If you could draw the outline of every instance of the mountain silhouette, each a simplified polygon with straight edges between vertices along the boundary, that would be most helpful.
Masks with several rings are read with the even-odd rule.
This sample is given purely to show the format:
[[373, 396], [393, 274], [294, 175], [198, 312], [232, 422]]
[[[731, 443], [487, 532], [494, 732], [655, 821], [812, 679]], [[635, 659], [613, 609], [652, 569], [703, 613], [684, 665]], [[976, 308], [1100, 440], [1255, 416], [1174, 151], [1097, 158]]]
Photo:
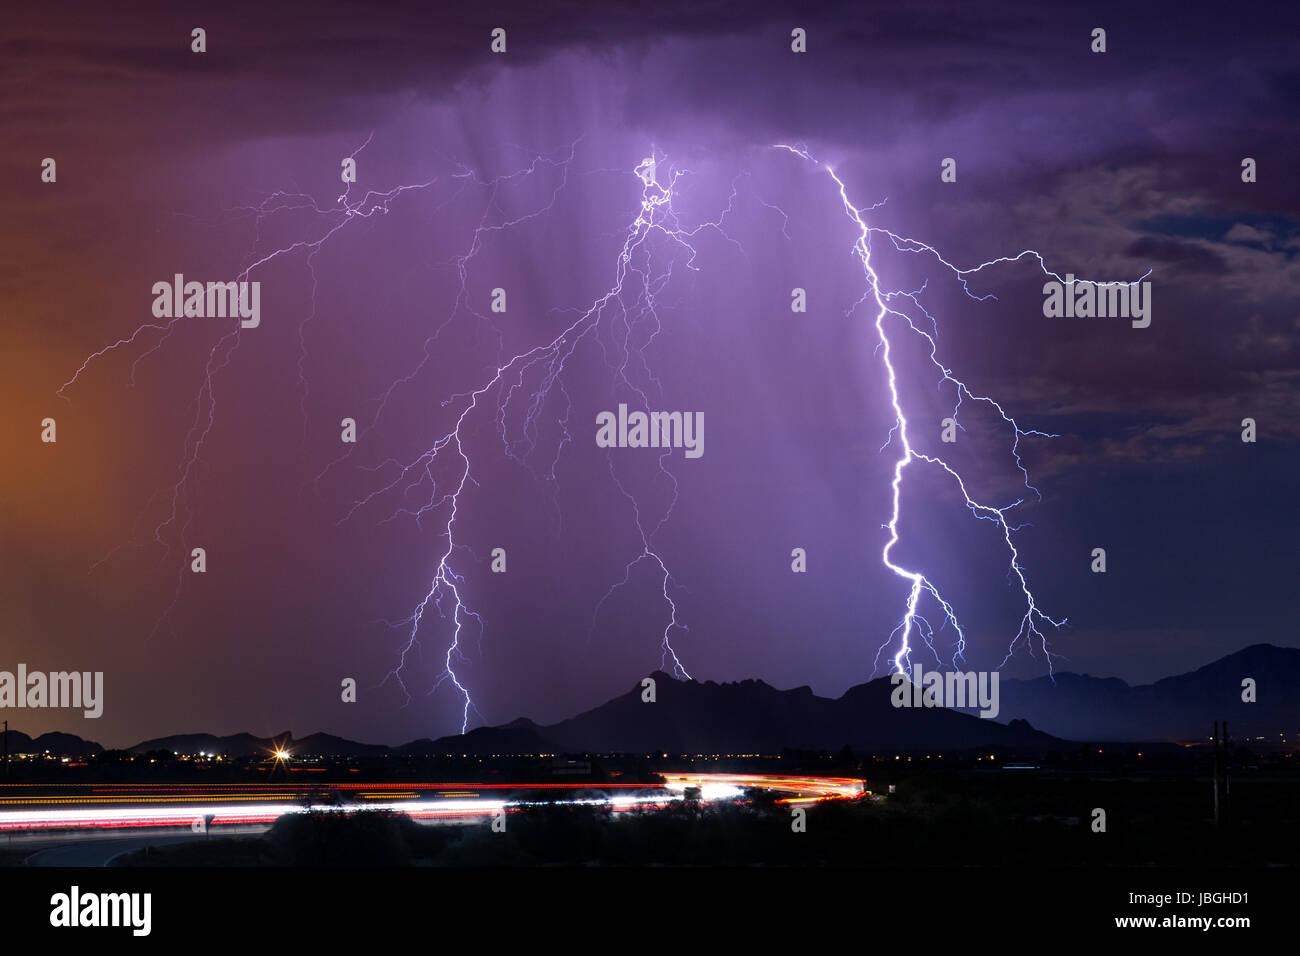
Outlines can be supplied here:
[[758, 679], [724, 683], [678, 680], [663, 672], [655, 672], [656, 700], [652, 703], [643, 702], [640, 684], [611, 701], [557, 724], [541, 727], [524, 720], [496, 728], [486, 728], [434, 740], [430, 753], [510, 753], [505, 744], [540, 738], [546, 752], [780, 753], [783, 749], [838, 750], [846, 745], [860, 751], [975, 750], [1043, 751], [1067, 744], [1020, 721], [1011, 726], [942, 708], [895, 708], [890, 701], [893, 688], [887, 678], [854, 687], [837, 699], [817, 697], [807, 686], [781, 691]]
[[[1070, 673], [1056, 674], [1054, 683], [1048, 678], [1000, 681], [1001, 719], [1021, 718], [1050, 733], [1077, 740], [1147, 741], [1208, 740], [1215, 720], [1227, 720], [1233, 739], [1262, 737], [1275, 743], [1283, 732], [1292, 737], [1300, 728], [1300, 649], [1258, 643], [1185, 674], [1168, 677], [1151, 684], [1134, 686], [1115, 678], [1099, 678]], [[1243, 679], [1254, 679], [1256, 702], [1243, 702]]]
[[[895, 708], [889, 700], [894, 689], [887, 677], [852, 687], [837, 699], [818, 697], [806, 686], [781, 691], [758, 679], [733, 682], [682, 681], [655, 671], [656, 700], [644, 703], [640, 684], [600, 706], [549, 726], [525, 718], [435, 739], [422, 738], [397, 747], [360, 743], [320, 732], [296, 740], [291, 733], [262, 738], [245, 733], [226, 736], [198, 733], [152, 738], [128, 749], [137, 755], [155, 750], [251, 757], [265, 756], [280, 746], [298, 755], [362, 757], [448, 754], [627, 753], [778, 753], [784, 749], [839, 750], [846, 745], [863, 752], [990, 750], [1038, 752], [1070, 746], [1071, 741], [1147, 742], [1207, 740], [1215, 720], [1228, 720], [1233, 739], [1257, 744], [1278, 742], [1280, 733], [1293, 738], [1300, 723], [1300, 649], [1258, 643], [1185, 674], [1136, 687], [1118, 679], [1068, 673], [1029, 680], [1000, 680], [1000, 710], [996, 720], [978, 718], [971, 709]], [[8, 732], [9, 752], [84, 755], [101, 752], [101, 745], [70, 734], [48, 733], [34, 739], [12, 729]], [[1255, 681], [1255, 702], [1242, 701], [1244, 679]]]
[[58, 732], [45, 733], [34, 739], [27, 735], [15, 730], [10, 730], [6, 733], [0, 730], [0, 740], [7, 740], [7, 750], [8, 754], [29, 753], [41, 754], [47, 752], [53, 755], [83, 755], [100, 753], [104, 750], [99, 743], [85, 740], [76, 735]]
[[399, 754], [413, 755], [460, 753], [489, 754], [526, 754], [559, 752], [554, 742], [544, 737], [538, 725], [526, 718], [520, 718], [506, 725], [476, 728], [463, 735], [455, 735], [431, 740], [426, 738], [411, 742], [396, 749]]
[[166, 750], [185, 754], [204, 753], [237, 757], [265, 757], [280, 749], [296, 754], [355, 757], [368, 756], [381, 756], [391, 751], [386, 745], [359, 743], [329, 734], [317, 733], [296, 740], [288, 731], [272, 737], [259, 738], [247, 733], [243, 733], [220, 737], [209, 734], [181, 734], [147, 740], [129, 748], [130, 752], [140, 754], [156, 750]]

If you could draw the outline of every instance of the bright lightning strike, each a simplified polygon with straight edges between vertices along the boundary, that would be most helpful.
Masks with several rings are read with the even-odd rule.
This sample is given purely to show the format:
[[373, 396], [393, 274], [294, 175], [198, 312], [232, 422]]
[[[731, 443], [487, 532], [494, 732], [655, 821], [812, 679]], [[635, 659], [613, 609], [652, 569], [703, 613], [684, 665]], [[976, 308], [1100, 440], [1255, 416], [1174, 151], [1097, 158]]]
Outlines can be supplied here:
[[[696, 270], [693, 237], [710, 228], [734, 243], [721, 226], [737, 195], [734, 182], [728, 206], [715, 221], [684, 226], [673, 206], [673, 190], [687, 171], [672, 168], [661, 178], [657, 158], [651, 155], [632, 170], [640, 186], [640, 205], [623, 238], [610, 287], [550, 341], [498, 361], [479, 387], [442, 400], [442, 407], [458, 407], [452, 426], [411, 462], [390, 459], [371, 471], [398, 466], [397, 477], [354, 503], [341, 520], [401, 485], [407, 493], [428, 480], [433, 490], [419, 509], [399, 508], [387, 521], [406, 513], [419, 520], [439, 511], [443, 546], [435, 563], [428, 590], [409, 616], [398, 623], [407, 633], [397, 664], [384, 680], [395, 679], [410, 700], [402, 673], [418, 643], [431, 605], [451, 626], [442, 669], [433, 689], [448, 681], [462, 698], [461, 731], [467, 731], [473, 698], [457, 673], [464, 628], [471, 618], [482, 632], [483, 619], [463, 598], [464, 577], [455, 567], [461, 549], [455, 532], [467, 488], [475, 483], [473, 458], [465, 440], [466, 425], [477, 413], [494, 414], [507, 457], [525, 464], [536, 443], [536, 424], [548, 397], [558, 388], [566, 407], [558, 421], [564, 433], [544, 478], [555, 482], [556, 463], [568, 440], [568, 396], [561, 375], [579, 344], [590, 336], [598, 341], [617, 383], [648, 404], [647, 387], [659, 387], [644, 352], [662, 329], [656, 297], [672, 278], [675, 262]], [[412, 383], [434, 355], [433, 345], [458, 314], [466, 312], [490, 325], [501, 343], [502, 335], [488, 316], [472, 308], [467, 298], [468, 269], [489, 234], [505, 231], [550, 211], [567, 182], [577, 142], [558, 158], [539, 154], [523, 169], [486, 181], [464, 165], [452, 178], [460, 183], [455, 195], [476, 187], [486, 193], [482, 215], [466, 251], [451, 262], [459, 275], [459, 291], [444, 321], [426, 341], [423, 358], [409, 374], [396, 380], [380, 395], [368, 428], [376, 426], [395, 391]], [[355, 222], [389, 211], [390, 202], [409, 191], [431, 188], [437, 179], [353, 198], [350, 184], [331, 208], [306, 195], [278, 192], [240, 213], [253, 220], [259, 237], [265, 220], [282, 213], [309, 213], [322, 225], [314, 237], [295, 240], [256, 257], [235, 277], [241, 282], [272, 261], [304, 252], [312, 279], [312, 310], [299, 323], [299, 397], [306, 427], [305, 329], [317, 312], [314, 258], [331, 238]], [[166, 558], [177, 543], [184, 547], [193, 517], [189, 504], [191, 479], [216, 420], [216, 377], [229, 363], [242, 340], [238, 327], [221, 334], [209, 349], [175, 481], [162, 494], [169, 508], [152, 535]], [[654, 569], [668, 613], [661, 636], [661, 666], [671, 665], [676, 676], [690, 678], [671, 640], [675, 631], [685, 631], [673, 593], [679, 587], [654, 539], [671, 515], [677, 500], [677, 480], [666, 465], [667, 452], [658, 458], [658, 472], [671, 486], [672, 500], [652, 526], [644, 517], [642, 505], [619, 478], [610, 459], [610, 475], [630, 506], [639, 550], [596, 608], [597, 615], [611, 593], [629, 582], [633, 569], [644, 562]], [[544, 206], [509, 221], [497, 215], [499, 190], [544, 168], [559, 168], [564, 176]], [[149, 323], [91, 355], [57, 391], [62, 398], [92, 363], [156, 333], [157, 341], [133, 360], [131, 385], [140, 362], [161, 349], [175, 331], [181, 315], [165, 323]], [[527, 398], [521, 438], [507, 436], [506, 411], [518, 394]], [[454, 458], [456, 475], [450, 490], [440, 490], [431, 470], [442, 455]], [[609, 345], [594, 334], [603, 322], [621, 342], [621, 354], [612, 354]], [[172, 600], [157, 622], [155, 634], [179, 601], [184, 569], [179, 571]], [[530, 393], [525, 385], [528, 375], [540, 373], [541, 381]], [[317, 480], [351, 454], [355, 445], [318, 475]], [[648, 379], [646, 388], [635, 383], [633, 371]], [[370, 145], [373, 135], [352, 152], [354, 156]], [[665, 239], [667, 252], [651, 242]]]
[[[721, 226], [736, 197], [734, 183], [728, 206], [715, 220], [684, 227], [673, 205], [673, 189], [688, 170], [670, 169], [661, 181], [655, 156], [645, 158], [633, 171], [641, 185], [640, 205], [622, 240], [610, 286], [551, 340], [501, 361], [480, 387], [442, 402], [462, 406], [453, 426], [414, 459], [401, 465], [395, 479], [355, 504], [352, 511], [405, 483], [408, 491], [429, 476], [436, 460], [445, 452], [457, 458], [455, 489], [439, 496], [435, 482], [428, 501], [415, 513], [418, 517], [440, 506], [447, 511], [440, 532], [445, 544], [426, 593], [411, 615], [398, 623], [408, 634], [397, 666], [387, 675], [407, 689], [401, 673], [410, 654], [417, 649], [427, 610], [432, 604], [445, 620], [450, 613], [451, 634], [438, 683], [450, 682], [462, 699], [462, 733], [467, 729], [473, 698], [456, 671], [465, 619], [472, 616], [482, 629], [483, 619], [466, 605], [461, 588], [465, 579], [452, 568], [458, 547], [455, 532], [463, 496], [472, 479], [473, 464], [463, 436], [468, 421], [483, 408], [492, 411], [508, 457], [521, 461], [536, 444], [535, 422], [552, 390], [558, 387], [565, 400], [565, 411], [558, 421], [564, 433], [545, 478], [555, 481], [555, 464], [568, 438], [568, 398], [561, 376], [581, 341], [595, 334], [602, 323], [621, 323], [622, 353], [612, 357], [602, 340], [606, 364], [615, 372], [617, 383], [633, 392], [647, 408], [651, 399], [629, 374], [634, 356], [652, 385], [659, 385], [646, 363], [644, 351], [661, 329], [656, 296], [671, 279], [673, 263], [684, 257], [686, 266], [695, 270], [693, 237], [710, 228], [731, 241]], [[626, 565], [623, 579], [612, 586], [596, 607], [596, 616], [612, 592], [628, 583], [634, 568], [646, 562], [654, 569], [669, 614], [661, 635], [661, 668], [671, 665], [675, 676], [691, 679], [671, 641], [674, 630], [683, 630], [673, 592], [678, 586], [654, 539], [677, 503], [677, 481], [666, 465], [668, 451], [658, 456], [658, 471], [671, 485], [672, 499], [654, 526], [648, 529], [639, 502], [618, 477], [611, 457], [608, 470], [617, 488], [629, 502], [641, 549]], [[506, 429], [507, 408], [516, 397], [526, 395], [521, 438], [511, 442]], [[650, 241], [664, 239], [670, 252], [660, 260]], [[541, 377], [532, 392], [524, 385], [531, 373]], [[632, 347], [634, 330], [643, 325], [641, 346]], [[471, 254], [458, 260], [463, 288], [465, 267]]]
[[[957, 269], [929, 245], [868, 224], [864, 215], [880, 205], [864, 210], [852, 204], [844, 181], [828, 166], [814, 159], [805, 149], [777, 143], [776, 148], [787, 151], [823, 170], [836, 186], [845, 213], [858, 231], [852, 252], [861, 262], [869, 287], [850, 312], [870, 296], [875, 306], [875, 325], [895, 420], [882, 451], [897, 437], [902, 451], [893, 468], [891, 517], [885, 525], [890, 535], [880, 555], [885, 568], [909, 583], [906, 610], [886, 642], [877, 651], [875, 667], [879, 667], [880, 654], [898, 637], [898, 643], [889, 661], [893, 671], [907, 675], [914, 631], [934, 653], [934, 629], [918, 610], [922, 597], [929, 595], [957, 636], [952, 661], [954, 669], [964, 657], [966, 635], [950, 603], [923, 572], [903, 567], [890, 558], [899, 539], [900, 499], [905, 470], [918, 461], [939, 467], [954, 481], [972, 515], [997, 524], [1009, 555], [1009, 569], [1024, 597], [1024, 613], [1000, 667], [1004, 666], [1022, 640], [1034, 655], [1035, 645], [1042, 652], [1052, 675], [1052, 655], [1043, 628], [1060, 629], [1068, 619], [1055, 619], [1042, 612], [1026, 578], [1012, 534], [1019, 528], [1008, 523], [1007, 514], [1024, 501], [1020, 499], [1001, 507], [973, 500], [961, 475], [944, 459], [917, 451], [909, 441], [908, 422], [899, 393], [889, 321], [898, 319], [912, 332], [928, 341], [930, 361], [944, 382], [953, 383], [957, 397], [953, 415], [954, 421], [963, 398], [991, 405], [1012, 431], [1011, 454], [1027, 489], [1037, 494], [1019, 454], [1019, 441], [1026, 436], [1058, 437], [1044, 432], [1022, 429], [993, 398], [975, 394], [937, 358], [937, 324], [919, 303], [917, 292], [884, 291], [871, 260], [871, 237], [884, 236], [901, 252], [928, 253], [959, 279], [965, 294], [981, 302], [990, 297], [971, 294], [967, 280], [987, 267], [1033, 257], [1044, 274], [1063, 282], [1060, 276], [1048, 270], [1041, 255], [1031, 250], [989, 261], [968, 269]], [[930, 322], [934, 335], [918, 327], [911, 316], [890, 305], [897, 298], [908, 298]], [[1149, 271], [1131, 285], [1149, 277]]]

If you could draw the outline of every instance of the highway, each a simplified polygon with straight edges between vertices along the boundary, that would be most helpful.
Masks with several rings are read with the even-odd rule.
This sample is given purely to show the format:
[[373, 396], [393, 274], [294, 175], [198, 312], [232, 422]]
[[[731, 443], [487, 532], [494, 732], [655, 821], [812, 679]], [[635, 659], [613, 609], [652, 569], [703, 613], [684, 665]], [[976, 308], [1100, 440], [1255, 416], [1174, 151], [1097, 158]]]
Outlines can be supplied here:
[[866, 793], [862, 779], [753, 774], [687, 773], [664, 773], [664, 784], [341, 783], [337, 784], [128, 785], [0, 785], [0, 848], [31, 851], [24, 859], [30, 865], [68, 866], [105, 865], [116, 855], [139, 848], [206, 838], [207, 834], [236, 835], [263, 833], [282, 815], [310, 811], [339, 812], [373, 809], [398, 811], [426, 823], [464, 823], [487, 819], [540, 801], [609, 806], [615, 813], [641, 807], [665, 806], [694, 795], [703, 802], [744, 800], [748, 789], [763, 789], [783, 794], [780, 802], [797, 803], [854, 798]]

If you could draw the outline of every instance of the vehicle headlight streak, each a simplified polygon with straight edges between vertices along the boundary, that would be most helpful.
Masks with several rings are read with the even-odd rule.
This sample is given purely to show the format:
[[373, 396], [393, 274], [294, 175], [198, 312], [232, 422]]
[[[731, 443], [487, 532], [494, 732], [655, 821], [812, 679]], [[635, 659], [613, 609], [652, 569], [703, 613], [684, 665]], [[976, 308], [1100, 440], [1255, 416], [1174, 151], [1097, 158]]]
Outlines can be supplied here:
[[[196, 820], [203, 819], [208, 826], [272, 823], [283, 816], [310, 813], [354, 814], [381, 811], [406, 814], [415, 819], [461, 819], [469, 821], [539, 805], [560, 806], [605, 806], [616, 812], [645, 808], [658, 808], [685, 801], [688, 789], [695, 788], [701, 803], [745, 803], [751, 790], [760, 789], [795, 795], [784, 802], [812, 802], [859, 798], [864, 792], [864, 780], [852, 778], [686, 772], [665, 774], [662, 786], [648, 784], [624, 785], [493, 784], [420, 785], [422, 791], [464, 786], [468, 791], [447, 791], [430, 800], [424, 791], [418, 799], [395, 800], [396, 793], [383, 794], [384, 803], [327, 803], [297, 806], [287, 803], [258, 803], [255, 798], [265, 799], [271, 794], [258, 792], [256, 787], [232, 787], [230, 796], [213, 796], [220, 788], [196, 787], [192, 805], [175, 805], [176, 797], [150, 798], [174, 805], [85, 807], [58, 810], [47, 806], [21, 810], [0, 810], [0, 832], [13, 834], [45, 830], [120, 829], [163, 827], [191, 828]], [[325, 784], [327, 790], [346, 793], [361, 788], [397, 788], [399, 784]], [[481, 796], [475, 790], [516, 790], [513, 797]], [[577, 791], [569, 795], [546, 798], [541, 795], [550, 790]], [[94, 801], [96, 795], [81, 795], [75, 801]], [[219, 799], [228, 802], [201, 804], [203, 800]], [[44, 803], [50, 798], [36, 798], [25, 802]], [[287, 794], [288, 800], [302, 794]]]

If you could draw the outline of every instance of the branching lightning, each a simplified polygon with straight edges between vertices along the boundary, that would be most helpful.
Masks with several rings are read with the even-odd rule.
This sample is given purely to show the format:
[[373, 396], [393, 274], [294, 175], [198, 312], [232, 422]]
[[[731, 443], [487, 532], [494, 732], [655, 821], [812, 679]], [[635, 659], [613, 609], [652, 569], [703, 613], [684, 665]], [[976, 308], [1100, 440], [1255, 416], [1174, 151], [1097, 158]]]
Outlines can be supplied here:
[[[228, 365], [240, 343], [242, 327], [237, 322], [231, 330], [221, 334], [209, 350], [193, 405], [194, 417], [184, 439], [175, 481], [163, 493], [169, 504], [167, 515], [154, 527], [153, 538], [163, 551], [160, 561], [165, 563], [171, 552], [170, 529], [177, 528], [174, 538], [184, 547], [193, 515], [189, 503], [190, 480], [216, 419], [216, 374]], [[268, 217], [287, 210], [311, 209], [325, 224], [318, 238], [300, 240], [254, 258], [236, 277], [237, 282], [247, 281], [255, 270], [297, 251], [306, 251], [308, 263], [329, 239], [352, 222], [388, 212], [390, 202], [407, 191], [429, 188], [434, 181], [398, 187], [386, 192], [367, 191], [361, 199], [349, 201], [350, 187], [340, 196], [336, 207], [321, 207], [310, 195], [277, 192], [265, 198], [258, 206], [241, 208], [240, 213], [254, 219], [259, 239], [262, 222]], [[133, 360], [128, 387], [134, 387], [137, 368], [143, 360], [159, 351], [185, 317], [178, 315], [163, 323], [144, 323], [129, 336], [91, 354], [55, 394], [69, 401], [65, 394], [93, 362], [133, 343], [147, 332], [162, 332], [157, 341]], [[156, 634], [179, 602], [185, 564], [179, 563], [172, 600], [156, 622], [150, 637]], [[303, 328], [315, 316], [315, 274], [313, 269], [312, 311], [300, 326], [299, 343], [304, 349]], [[306, 384], [302, 374], [303, 359], [300, 355], [298, 366], [305, 414]], [[112, 552], [94, 566], [98, 567], [111, 556]], [[371, 141], [367, 138], [355, 155]]]
[[[467, 727], [473, 699], [456, 672], [464, 617], [473, 617], [482, 628], [482, 618], [466, 606], [460, 590], [465, 580], [452, 567], [458, 547], [454, 532], [463, 494], [472, 479], [473, 464], [463, 436], [466, 423], [481, 409], [491, 409], [507, 457], [523, 463], [536, 446], [538, 417], [553, 389], [559, 389], [565, 409], [557, 421], [564, 432], [544, 477], [554, 483], [560, 454], [569, 439], [568, 421], [571, 404], [561, 376], [581, 341], [594, 336], [603, 321], [622, 330], [622, 352], [612, 356], [604, 342], [597, 337], [617, 384], [626, 387], [647, 407], [651, 398], [628, 372], [634, 358], [653, 387], [659, 386], [646, 361], [645, 350], [661, 329], [656, 297], [672, 276], [673, 264], [684, 257], [686, 267], [693, 269], [697, 251], [691, 241], [704, 230], [715, 230], [728, 239], [722, 225], [736, 195], [734, 185], [728, 205], [716, 220], [685, 227], [672, 205], [674, 187], [687, 170], [671, 169], [661, 183], [655, 156], [644, 158], [634, 171], [641, 185], [640, 205], [624, 236], [608, 289], [582, 310], [552, 340], [502, 360], [478, 389], [449, 397], [441, 404], [461, 406], [453, 426], [413, 460], [400, 464], [393, 480], [354, 504], [353, 511], [405, 483], [407, 492], [428, 478], [433, 488], [417, 515], [443, 507], [447, 515], [440, 532], [446, 543], [426, 594], [410, 616], [398, 622], [407, 632], [399, 663], [388, 676], [406, 687], [400, 676], [408, 655], [417, 649], [424, 616], [431, 603], [445, 618], [444, 602], [449, 603], [452, 633], [439, 682], [450, 681], [463, 700], [462, 733]], [[690, 677], [671, 641], [674, 630], [684, 630], [672, 592], [678, 587], [665, 559], [654, 543], [656, 534], [670, 517], [677, 501], [677, 480], [666, 464], [669, 452], [658, 455], [658, 470], [671, 486], [672, 499], [652, 529], [646, 527], [641, 505], [617, 475], [612, 458], [607, 462], [611, 479], [629, 503], [640, 544], [639, 552], [626, 564], [623, 579], [613, 585], [596, 607], [596, 616], [612, 592], [627, 584], [636, 565], [650, 563], [659, 577], [668, 615], [661, 637], [661, 667], [671, 665], [677, 677]], [[455, 490], [439, 496], [430, 472], [437, 458], [448, 449], [458, 460]], [[525, 406], [519, 437], [511, 439], [506, 424], [508, 407], [518, 396]], [[669, 253], [658, 258], [650, 241], [657, 237], [666, 240]], [[464, 288], [465, 264], [477, 248], [478, 232], [474, 247], [458, 263]], [[634, 330], [645, 324], [641, 346], [632, 346]], [[531, 391], [525, 383], [532, 374], [540, 378]], [[478, 231], [493, 227], [483, 222]], [[565, 166], [573, 160], [571, 148]]]
[[[458, 555], [471, 552], [455, 535], [467, 489], [474, 484], [474, 458], [465, 439], [466, 426], [478, 414], [494, 417], [506, 456], [554, 484], [560, 455], [568, 441], [569, 397], [561, 376], [579, 344], [588, 337], [599, 343], [617, 388], [624, 387], [648, 407], [647, 388], [659, 388], [645, 353], [661, 330], [657, 296], [672, 278], [677, 262], [696, 271], [694, 237], [709, 229], [738, 246], [722, 225], [737, 196], [735, 180], [727, 206], [716, 219], [687, 227], [673, 206], [673, 190], [688, 170], [668, 168], [660, 175], [661, 158], [647, 157], [632, 170], [641, 189], [637, 210], [622, 239], [609, 289], [584, 308], [565, 310], [577, 316], [549, 341], [510, 356], [500, 355], [503, 334], [488, 315], [472, 307], [467, 296], [468, 269], [490, 233], [505, 231], [549, 212], [566, 186], [577, 142], [557, 156], [538, 155], [517, 171], [488, 180], [462, 165], [451, 178], [459, 184], [453, 199], [472, 187], [485, 192], [482, 215], [465, 251], [450, 262], [459, 277], [459, 291], [444, 320], [427, 340], [421, 361], [381, 393], [366, 431], [375, 428], [396, 391], [413, 383], [435, 353], [434, 344], [459, 314], [469, 313], [491, 328], [498, 342], [498, 360], [476, 388], [444, 398], [440, 406], [456, 410], [450, 427], [411, 461], [390, 458], [367, 471], [397, 468], [394, 477], [352, 503], [340, 523], [391, 492], [408, 493], [428, 482], [429, 496], [418, 508], [397, 507], [384, 521], [407, 515], [419, 522], [437, 513], [441, 545], [426, 593], [406, 618], [389, 623], [406, 633], [396, 664], [383, 680], [396, 680], [409, 702], [410, 693], [403, 676], [410, 655], [417, 651], [431, 605], [450, 628], [441, 673], [430, 692], [448, 681], [461, 699], [462, 732], [468, 729], [473, 697], [455, 669], [464, 656], [462, 638], [471, 618], [482, 634], [483, 617], [465, 601], [463, 573], [457, 569]], [[298, 252], [305, 253], [312, 280], [312, 309], [299, 323], [298, 383], [301, 408], [306, 429], [306, 327], [316, 316], [315, 256], [328, 241], [352, 223], [389, 211], [389, 204], [405, 192], [433, 187], [437, 179], [352, 198], [350, 184], [331, 206], [323, 206], [307, 194], [278, 192], [239, 212], [254, 221], [260, 243], [263, 221], [282, 212], [308, 212], [322, 225], [314, 238], [300, 239], [253, 257], [236, 279], [242, 282], [268, 263]], [[185, 547], [193, 516], [188, 502], [191, 478], [216, 420], [216, 377], [229, 363], [242, 338], [238, 324], [211, 345], [194, 401], [195, 416], [186, 434], [175, 480], [163, 494], [170, 506], [152, 534], [167, 561], [175, 541]], [[652, 524], [609, 460], [610, 477], [629, 505], [639, 548], [596, 607], [592, 625], [611, 594], [629, 583], [634, 569], [645, 562], [655, 570], [667, 612], [661, 636], [661, 664], [685, 679], [691, 677], [673, 645], [673, 633], [685, 630], [674, 595], [679, 586], [654, 539], [677, 505], [678, 485], [663, 452], [657, 459], [658, 472], [671, 488], [671, 501]], [[499, 213], [498, 193], [507, 184], [532, 175], [542, 168], [560, 169], [563, 177], [543, 206], [509, 220]], [[139, 363], [160, 349], [175, 330], [180, 318], [146, 325], [89, 356], [57, 392], [62, 398], [93, 362], [159, 332], [158, 341], [132, 361], [131, 385]], [[528, 462], [536, 448], [538, 419], [553, 391], [558, 391], [565, 408], [557, 420], [563, 433], [547, 468], [540, 475]], [[450, 455], [456, 474], [448, 489], [433, 479], [434, 463]], [[506, 412], [516, 400], [525, 405], [519, 434], [509, 434]], [[171, 602], [155, 624], [155, 634], [178, 603], [185, 571], [181, 566]], [[355, 444], [317, 475], [317, 481], [352, 454]], [[612, 330], [615, 350], [594, 333], [603, 325]], [[528, 376], [541, 376], [531, 388]], [[370, 145], [371, 136], [352, 155]]]
[[[943, 625], [953, 627], [956, 637], [951, 663], [955, 669], [964, 658], [967, 638], [954, 610], [925, 573], [898, 565], [890, 556], [899, 539], [900, 499], [905, 469], [919, 461], [942, 469], [953, 481], [973, 516], [996, 524], [1007, 549], [1010, 575], [1018, 585], [1024, 598], [1024, 613], [1000, 666], [1004, 666], [1022, 640], [1032, 654], [1041, 650], [1051, 675], [1053, 656], [1042, 628], [1060, 629], [1068, 619], [1054, 619], [1042, 611], [1029, 585], [1012, 535], [1022, 526], [1009, 524], [1008, 513], [1024, 502], [1022, 498], [1000, 507], [973, 499], [962, 476], [945, 459], [916, 450], [909, 439], [908, 422], [899, 393], [891, 335], [886, 324], [896, 319], [929, 344], [929, 360], [940, 375], [940, 384], [951, 383], [955, 390], [954, 421], [964, 399], [990, 405], [1012, 431], [1011, 454], [1028, 490], [1041, 498], [1020, 457], [1020, 440], [1026, 436], [1059, 437], [1042, 431], [1022, 429], [993, 398], [976, 394], [938, 359], [937, 322], [919, 303], [919, 293], [884, 289], [871, 260], [871, 237], [884, 236], [899, 252], [928, 253], [958, 279], [966, 295], [980, 302], [992, 297], [972, 294], [968, 284], [971, 277], [992, 266], [1016, 262], [1033, 257], [1044, 274], [1064, 283], [1062, 277], [1048, 270], [1041, 254], [1027, 249], [1015, 256], [997, 258], [963, 270], [951, 264], [930, 245], [869, 224], [864, 216], [882, 204], [863, 210], [850, 201], [846, 184], [831, 167], [814, 159], [805, 149], [778, 143], [776, 148], [790, 152], [825, 172], [835, 185], [845, 213], [857, 231], [852, 253], [859, 259], [867, 280], [867, 290], [849, 311], [853, 312], [870, 297], [875, 307], [874, 325], [879, 341], [876, 351], [885, 369], [894, 422], [881, 452], [896, 439], [902, 451], [893, 468], [891, 514], [884, 526], [890, 533], [881, 553], [882, 564], [909, 584], [905, 613], [877, 653], [874, 668], [879, 669], [880, 655], [898, 638], [897, 646], [889, 660], [892, 671], [907, 675], [914, 631], [939, 660], [934, 644], [935, 629], [917, 609], [924, 595], [930, 595], [942, 615]], [[932, 333], [920, 328], [911, 316], [891, 304], [898, 299], [908, 299], [928, 320]], [[1149, 271], [1133, 284], [1150, 276]]]

